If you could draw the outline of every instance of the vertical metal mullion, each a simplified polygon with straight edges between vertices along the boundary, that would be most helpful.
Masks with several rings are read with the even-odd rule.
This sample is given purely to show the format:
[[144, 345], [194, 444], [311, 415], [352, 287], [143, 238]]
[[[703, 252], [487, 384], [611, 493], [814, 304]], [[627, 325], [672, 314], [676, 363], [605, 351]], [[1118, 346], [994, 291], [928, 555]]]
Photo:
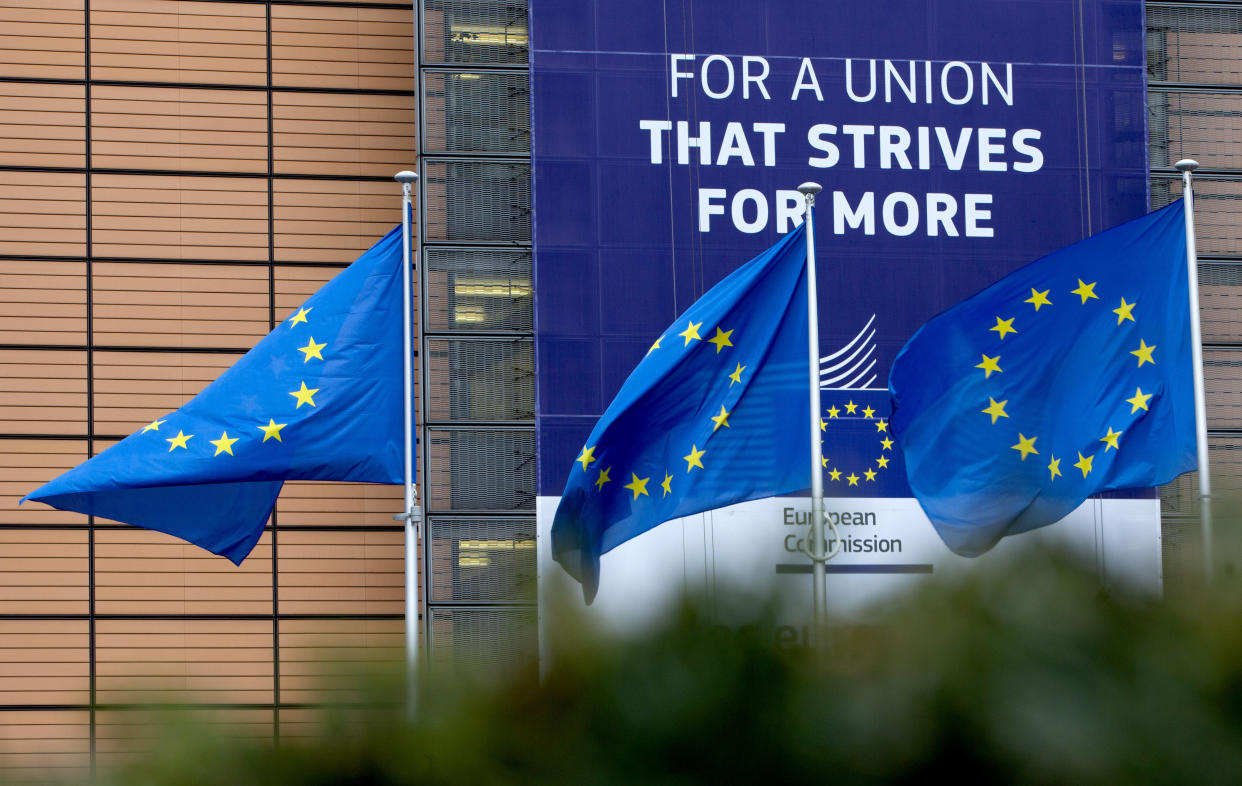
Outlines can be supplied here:
[[[95, 430], [94, 411], [93, 258], [92, 128], [91, 13], [90, 0], [84, 0], [83, 10], [84, 66], [84, 157], [85, 172], [84, 195], [85, 239], [85, 303], [86, 383], [87, 457], [94, 455]], [[88, 703], [89, 772], [93, 779], [97, 774], [97, 670], [96, 623], [95, 516], [87, 516], [88, 621], [88, 678], [89, 686]]]
[[[268, 305], [269, 331], [274, 330], [276, 325], [274, 200], [273, 56], [272, 45], [272, 24], [271, 1], [265, 3], [267, 163], [268, 258]], [[278, 544], [277, 512], [274, 507], [270, 519], [271, 545], [272, 601], [273, 715], [273, 744], [280, 745], [280, 632]]]
[[433, 644], [431, 618], [431, 539], [433, 524], [431, 515], [430, 485], [427, 480], [430, 453], [427, 426], [428, 411], [427, 403], [429, 376], [427, 365], [428, 352], [426, 335], [427, 315], [427, 278], [425, 274], [426, 198], [427, 181], [422, 152], [425, 147], [425, 97], [422, 62], [423, 58], [424, 1], [414, 3], [413, 33], [416, 106], [416, 169], [420, 177], [418, 190], [417, 253], [414, 263], [417, 280], [418, 306], [417, 310], [418, 344], [417, 358], [418, 364], [419, 391], [415, 432], [417, 437], [416, 452], [419, 458], [418, 483], [424, 511], [422, 530], [420, 585], [422, 589], [420, 615], [422, 627], [422, 640], [425, 656], [422, 661], [425, 674], [432, 670], [431, 648]]

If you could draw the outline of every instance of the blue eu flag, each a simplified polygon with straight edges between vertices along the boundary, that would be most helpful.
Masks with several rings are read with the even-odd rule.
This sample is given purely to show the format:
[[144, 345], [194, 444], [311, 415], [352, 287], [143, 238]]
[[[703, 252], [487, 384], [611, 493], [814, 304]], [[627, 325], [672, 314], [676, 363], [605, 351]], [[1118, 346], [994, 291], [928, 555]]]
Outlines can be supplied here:
[[402, 237], [398, 226], [323, 287], [228, 370], [179, 410], [154, 420], [116, 444], [26, 496], [57, 508], [103, 517], [174, 535], [240, 564], [258, 541], [285, 479], [302, 479], [400, 484], [403, 478]]
[[1096, 235], [1037, 260], [926, 323], [897, 355], [889, 378], [894, 407], [890, 424], [904, 455], [910, 486], [947, 546], [960, 555], [975, 556], [989, 550], [1001, 537], [1052, 524], [1099, 491], [1156, 486], [1196, 467], [1195, 422], [1183, 203], [1179, 201], [1151, 214]]
[[555, 559], [582, 584], [588, 603], [596, 596], [601, 554], [667, 520], [727, 505], [807, 489], [810, 475], [805, 227], [801, 227], [724, 279], [682, 314], [655, 342], [594, 427], [569, 475], [552, 527], [552, 548]]

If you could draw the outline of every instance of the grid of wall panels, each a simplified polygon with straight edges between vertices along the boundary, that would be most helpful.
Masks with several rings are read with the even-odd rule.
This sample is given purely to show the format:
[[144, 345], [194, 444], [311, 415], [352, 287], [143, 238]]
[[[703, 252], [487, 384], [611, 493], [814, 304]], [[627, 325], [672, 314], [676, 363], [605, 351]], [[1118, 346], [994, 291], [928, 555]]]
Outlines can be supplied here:
[[[1209, 435], [1209, 459], [1214, 496], [1230, 501], [1242, 494], [1242, 442], [1242, 289], [1242, 246], [1237, 229], [1242, 225], [1242, 5], [1185, 0], [1177, 2], [1148, 2], [1146, 7], [1149, 92], [1149, 133], [1153, 209], [1181, 197], [1181, 178], [1171, 165], [1181, 158], [1194, 158], [1202, 166], [1194, 175], [1194, 203], [1200, 284], [1200, 308], [1204, 345], [1204, 369]], [[1198, 519], [1197, 472], [1183, 476], [1162, 489], [1163, 539], [1166, 587], [1175, 591], [1188, 578], [1202, 572], [1202, 536]]]
[[[391, 175], [415, 164], [418, 133], [414, 10], [409, 2], [186, 0], [0, 0], [0, 451], [0, 778], [82, 773], [142, 751], [154, 737], [153, 720], [131, 707], [146, 702], [190, 702], [212, 725], [251, 737], [280, 737], [282, 718], [296, 718], [306, 705], [339, 698], [348, 686], [336, 665], [400, 662], [403, 643], [403, 530], [390, 516], [400, 508], [400, 488], [328, 483], [290, 483], [254, 552], [240, 567], [162, 534], [16, 501], [25, 493], [189, 399], [400, 218], [399, 189]], [[526, 357], [522, 343], [467, 354], [473, 363], [465, 375], [437, 371], [435, 384], [453, 407], [452, 386], [514, 376], [508, 366]], [[524, 411], [526, 391], [502, 399], [506, 411]], [[500, 539], [489, 530], [468, 531], [473, 543]]]
[[423, 385], [421, 428], [423, 497], [428, 512], [424, 551], [433, 668], [452, 671], [495, 672], [528, 664], [535, 653], [535, 492], [529, 133], [530, 129], [525, 0], [423, 0], [419, 73], [421, 132], [422, 273], [421, 277]]

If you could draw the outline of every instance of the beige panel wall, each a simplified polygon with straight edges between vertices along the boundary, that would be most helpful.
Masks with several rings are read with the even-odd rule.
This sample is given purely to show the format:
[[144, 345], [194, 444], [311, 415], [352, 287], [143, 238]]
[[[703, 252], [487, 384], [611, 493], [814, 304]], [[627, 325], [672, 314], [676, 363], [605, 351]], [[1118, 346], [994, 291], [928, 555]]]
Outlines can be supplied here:
[[94, 0], [91, 4], [91, 56], [92, 77], [99, 79], [264, 86], [266, 81], [266, 39], [265, 8], [258, 4], [131, 0]]
[[99, 86], [92, 90], [92, 152], [95, 166], [103, 168], [262, 173], [267, 169], [267, 118], [266, 95], [262, 92], [150, 87]]
[[85, 86], [69, 84], [0, 83], [0, 165], [82, 167], [85, 163]]
[[89, 15], [82, 0], [0, 0], [0, 485], [0, 778], [88, 772], [92, 737], [101, 767], [143, 752], [159, 723], [128, 703], [185, 699], [202, 704], [204, 719], [241, 736], [269, 738], [279, 717], [292, 733], [311, 728], [311, 716], [282, 704], [332, 700], [346, 695], [336, 661], [366, 665], [399, 661], [403, 626], [402, 534], [390, 517], [401, 501], [396, 487], [306, 482], [288, 483], [269, 531], [240, 568], [166, 535], [18, 501], [24, 494], [185, 402], [400, 219], [392, 173], [416, 163], [412, 11], [307, 3], [91, 0]]

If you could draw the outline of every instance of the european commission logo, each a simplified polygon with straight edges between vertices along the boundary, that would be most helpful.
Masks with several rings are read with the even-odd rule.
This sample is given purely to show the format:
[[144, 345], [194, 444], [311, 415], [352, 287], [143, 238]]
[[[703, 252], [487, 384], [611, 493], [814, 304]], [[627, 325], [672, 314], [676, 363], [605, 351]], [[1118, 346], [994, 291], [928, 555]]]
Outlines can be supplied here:
[[887, 388], [883, 387], [877, 367], [876, 336], [876, 316], [872, 315], [860, 331], [843, 346], [820, 358], [819, 368], [821, 393], [820, 433], [823, 456], [821, 460], [825, 495], [831, 497], [893, 497], [910, 496], [900, 453], [890, 433], [888, 419], [891, 413], [891, 400]]

